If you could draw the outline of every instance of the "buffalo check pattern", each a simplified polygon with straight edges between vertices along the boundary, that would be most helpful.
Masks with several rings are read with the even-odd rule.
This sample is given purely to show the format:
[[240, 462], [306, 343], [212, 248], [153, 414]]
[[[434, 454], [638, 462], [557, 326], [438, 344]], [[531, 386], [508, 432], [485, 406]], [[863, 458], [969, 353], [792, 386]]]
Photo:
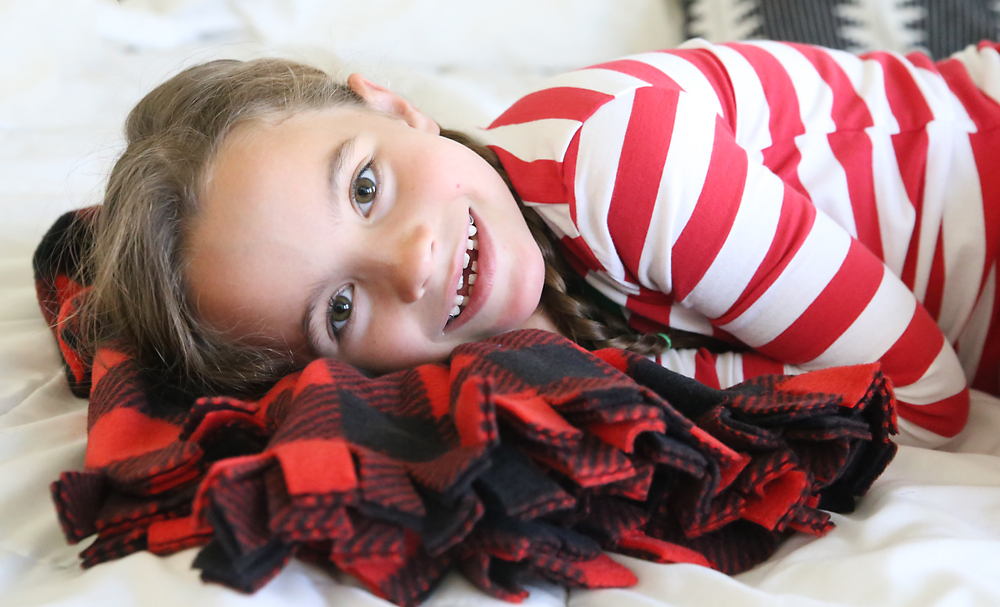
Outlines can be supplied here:
[[517, 331], [457, 348], [448, 361], [375, 377], [336, 360], [321, 359], [282, 379], [257, 401], [214, 395], [176, 403], [149, 385], [126, 344], [106, 344], [90, 360], [78, 348], [74, 313], [87, 294], [86, 279], [75, 266], [97, 212], [91, 208], [61, 217], [38, 248], [34, 264], [40, 305], [59, 344], [73, 392], [90, 399], [85, 469], [65, 472], [52, 485], [52, 494], [68, 541], [97, 537], [80, 555], [85, 568], [143, 550], [162, 555], [199, 546], [194, 563], [204, 579], [250, 593], [264, 585], [293, 557], [352, 574], [377, 595], [403, 606], [419, 604], [448, 570], [455, 568], [486, 593], [517, 603], [526, 596], [525, 583], [537, 578], [576, 588], [626, 587], [637, 582], [632, 572], [607, 556], [606, 550], [664, 563], [694, 563], [735, 574], [763, 561], [793, 531], [823, 536], [832, 526], [827, 510], [849, 511], [895, 454], [894, 394], [876, 364], [839, 368], [793, 376], [762, 376], [722, 392], [669, 371], [636, 354], [620, 350], [588, 352], [556, 334], [534, 330]]

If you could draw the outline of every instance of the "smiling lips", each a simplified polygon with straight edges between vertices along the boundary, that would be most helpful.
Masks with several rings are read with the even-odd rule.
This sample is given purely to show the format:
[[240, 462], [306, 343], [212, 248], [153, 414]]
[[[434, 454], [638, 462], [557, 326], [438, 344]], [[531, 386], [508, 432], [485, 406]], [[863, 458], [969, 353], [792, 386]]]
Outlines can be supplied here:
[[464, 258], [464, 265], [462, 273], [458, 280], [454, 304], [449, 314], [449, 324], [462, 313], [470, 301], [472, 293], [477, 277], [478, 242], [477, 229], [471, 214], [469, 220], [468, 236]]

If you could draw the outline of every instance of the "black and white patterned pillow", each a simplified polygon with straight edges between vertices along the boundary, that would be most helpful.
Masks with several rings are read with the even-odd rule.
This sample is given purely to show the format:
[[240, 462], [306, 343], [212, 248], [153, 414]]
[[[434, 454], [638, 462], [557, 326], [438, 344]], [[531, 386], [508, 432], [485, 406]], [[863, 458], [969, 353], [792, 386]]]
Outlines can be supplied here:
[[812, 43], [857, 52], [878, 49], [906, 52], [921, 49], [937, 60], [983, 39], [996, 40], [1000, 37], [1000, 2], [996, 0], [682, 0], [685, 16], [685, 36], [700, 37], [716, 42], [750, 39], [770, 39]]

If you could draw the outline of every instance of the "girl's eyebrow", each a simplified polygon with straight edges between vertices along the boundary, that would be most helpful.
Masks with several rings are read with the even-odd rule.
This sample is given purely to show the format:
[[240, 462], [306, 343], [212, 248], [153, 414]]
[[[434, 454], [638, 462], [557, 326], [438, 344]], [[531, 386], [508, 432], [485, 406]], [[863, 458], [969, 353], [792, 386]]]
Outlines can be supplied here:
[[357, 134], [345, 140], [333, 151], [328, 162], [329, 187], [331, 200], [336, 200], [338, 193], [342, 191], [342, 178], [347, 161], [352, 155], [358, 139]]
[[[347, 139], [334, 149], [327, 162], [328, 172], [329, 193], [331, 201], [336, 201], [341, 188], [342, 177], [347, 161], [352, 155], [358, 139], [357, 134]], [[311, 319], [319, 302], [319, 298], [326, 286], [325, 281], [320, 281], [312, 286], [306, 300], [306, 306], [300, 321], [300, 332], [313, 354], [318, 354], [320, 350], [319, 337], [314, 330]], [[339, 205], [331, 204], [332, 208], [336, 214]]]

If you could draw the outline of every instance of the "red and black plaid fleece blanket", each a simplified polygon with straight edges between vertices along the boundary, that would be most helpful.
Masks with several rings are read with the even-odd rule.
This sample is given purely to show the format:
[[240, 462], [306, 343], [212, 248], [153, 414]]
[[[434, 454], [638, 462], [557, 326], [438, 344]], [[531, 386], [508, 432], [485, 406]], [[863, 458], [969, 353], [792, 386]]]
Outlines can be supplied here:
[[75, 348], [74, 313], [87, 290], [73, 280], [95, 211], [68, 214], [56, 223], [35, 254], [36, 281], [41, 307], [58, 340], [73, 393], [90, 399], [85, 469], [65, 472], [51, 487], [59, 518], [71, 543], [97, 535], [81, 555], [85, 567], [145, 549], [160, 555], [200, 545], [195, 562], [204, 578], [250, 592], [268, 582], [293, 556], [351, 573], [375, 593], [403, 606], [419, 603], [448, 569], [454, 567], [485, 592], [516, 602], [525, 596], [524, 584], [535, 577], [583, 588], [628, 586], [636, 581], [631, 572], [604, 554], [611, 551], [666, 563], [696, 563], [735, 574], [763, 561], [794, 530], [820, 536], [832, 527], [827, 510], [850, 510], [895, 454], [893, 396], [877, 365], [840, 368], [794, 376], [763, 376], [721, 392], [666, 370], [640, 356], [619, 349], [588, 352], [552, 333], [522, 330], [457, 348], [449, 361], [373, 378], [335, 360], [319, 360], [281, 381], [259, 401], [207, 396], [188, 403], [148, 386], [126, 346], [100, 348], [91, 362]]

